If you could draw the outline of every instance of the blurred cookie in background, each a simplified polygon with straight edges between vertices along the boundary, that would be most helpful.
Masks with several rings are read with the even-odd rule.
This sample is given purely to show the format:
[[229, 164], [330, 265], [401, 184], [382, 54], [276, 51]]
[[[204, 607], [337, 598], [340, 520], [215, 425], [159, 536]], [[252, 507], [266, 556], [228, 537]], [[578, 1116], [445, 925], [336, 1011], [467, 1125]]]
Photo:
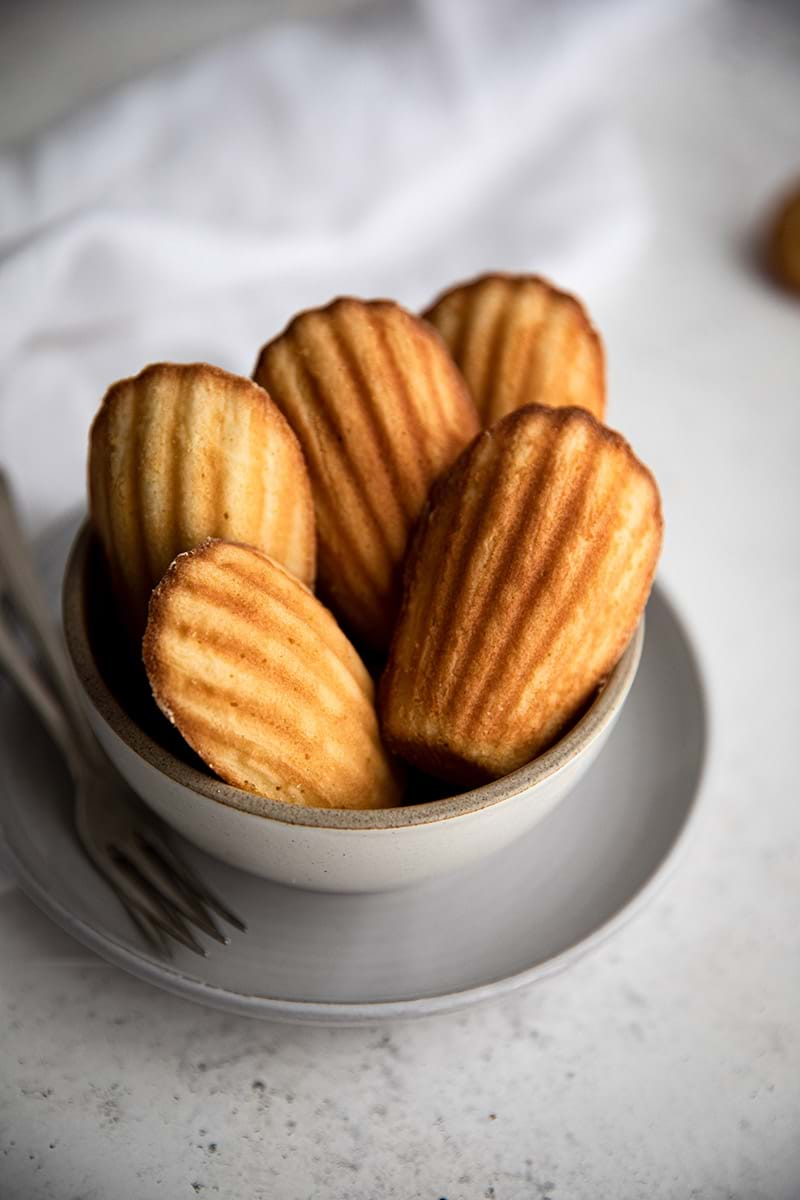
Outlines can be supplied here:
[[800, 295], [800, 179], [797, 179], [789, 191], [785, 193], [774, 213], [768, 230], [767, 251], [767, 262], [771, 273], [776, 280], [786, 288]]

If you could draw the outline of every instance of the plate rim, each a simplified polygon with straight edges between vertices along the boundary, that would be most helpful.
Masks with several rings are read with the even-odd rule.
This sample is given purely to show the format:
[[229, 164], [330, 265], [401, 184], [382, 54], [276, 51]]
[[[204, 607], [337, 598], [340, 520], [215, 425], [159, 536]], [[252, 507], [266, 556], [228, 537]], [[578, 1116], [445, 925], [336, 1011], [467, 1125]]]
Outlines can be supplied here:
[[537, 964], [476, 986], [431, 995], [394, 1000], [362, 1001], [311, 1001], [242, 994], [195, 978], [130, 947], [77, 916], [47, 892], [19, 858], [0, 824], [0, 841], [22, 892], [63, 930], [105, 960], [150, 984], [186, 999], [238, 1015], [297, 1024], [359, 1025], [429, 1016], [459, 1010], [510, 994], [561, 972], [602, 945], [629, 922], [654, 898], [675, 871], [699, 815], [707, 777], [713, 737], [713, 721], [704, 659], [669, 591], [660, 579], [656, 583], [660, 599], [681, 634], [694, 679], [703, 720], [703, 737], [695, 785], [682, 821], [656, 868], [611, 916], [586, 937]]

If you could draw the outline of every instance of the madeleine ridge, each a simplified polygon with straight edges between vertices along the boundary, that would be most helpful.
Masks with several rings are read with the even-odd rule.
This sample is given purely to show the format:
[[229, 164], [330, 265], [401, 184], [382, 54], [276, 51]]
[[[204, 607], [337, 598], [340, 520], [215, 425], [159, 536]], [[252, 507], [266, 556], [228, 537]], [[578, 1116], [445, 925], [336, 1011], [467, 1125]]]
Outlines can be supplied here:
[[315, 523], [309, 481], [298, 441], [277, 407], [256, 383], [209, 365], [159, 363], [113, 385], [106, 394], [91, 428], [88, 466], [90, 514], [109, 565], [112, 584], [129, 628], [138, 642], [145, 627], [150, 593], [176, 555], [212, 536], [246, 542], [267, 551], [305, 582], [313, 584], [315, 569]]
[[401, 803], [400, 775], [382, 745], [375, 709], [373, 683], [359, 656], [326, 609], [303, 584], [268, 556], [251, 547], [210, 539], [197, 548], [177, 557], [152, 595], [142, 650], [145, 667], [157, 705], [209, 767], [226, 781], [249, 792], [298, 805], [329, 808], [382, 808]]
[[465, 379], [485, 426], [520, 407], [532, 403], [556, 407], [579, 406], [602, 421], [605, 411], [605, 369], [602, 343], [580, 301], [537, 276], [490, 274], [449, 289], [422, 315], [440, 331]]
[[660, 551], [663, 524], [657, 484], [624, 439], [579, 408], [554, 409], [532, 405], [514, 412], [480, 435], [435, 487], [408, 554], [402, 607], [380, 689], [380, 712], [386, 745], [423, 770], [461, 786], [472, 787], [515, 770], [549, 747], [576, 718], [623, 653], [645, 608]]
[[352, 633], [376, 651], [388, 646], [401, 592], [402, 565], [411, 529], [425, 502], [430, 486], [479, 430], [479, 419], [460, 375], [435, 330], [393, 302], [340, 298], [326, 307], [299, 314], [281, 335], [262, 349], [253, 375], [267, 389], [299, 437], [311, 479], [317, 518], [320, 592]]

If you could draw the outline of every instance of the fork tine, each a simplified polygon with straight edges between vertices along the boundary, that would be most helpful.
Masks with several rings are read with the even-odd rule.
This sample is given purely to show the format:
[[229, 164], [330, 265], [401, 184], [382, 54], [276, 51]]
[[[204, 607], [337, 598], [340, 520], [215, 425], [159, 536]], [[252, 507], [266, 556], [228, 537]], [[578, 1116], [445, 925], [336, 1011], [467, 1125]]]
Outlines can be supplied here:
[[185, 918], [221, 944], [227, 945], [229, 940], [219, 929], [206, 910], [162, 857], [158, 848], [140, 831], [135, 842], [127, 841], [125, 849], [125, 855], [160, 896], [176, 907]]
[[139, 874], [134, 864], [130, 862], [122, 851], [117, 850], [107, 865], [107, 874], [114, 874], [117, 889], [122, 892], [126, 903], [131, 907], [135, 907], [167, 934], [200, 956], [207, 957], [207, 953], [200, 943], [194, 938], [185, 922], [176, 911], [171, 911], [167, 905], [146, 881]]
[[120, 882], [114, 866], [104, 857], [91, 856], [95, 865], [116, 894], [128, 915], [139, 930], [146, 943], [169, 960], [173, 958], [172, 950], [165, 933], [144, 911], [135, 907]]
[[130, 906], [119, 890], [118, 892], [119, 897], [129, 916], [150, 948], [167, 959], [173, 959], [172, 951], [167, 937], [158, 926], [143, 913]]
[[160, 838], [157, 845], [151, 842], [147, 842], [174, 872], [185, 886], [194, 896], [216, 912], [219, 916], [241, 932], [247, 932], [246, 923], [233, 913], [205, 883], [201, 881], [189, 865], [182, 859], [165, 838]]

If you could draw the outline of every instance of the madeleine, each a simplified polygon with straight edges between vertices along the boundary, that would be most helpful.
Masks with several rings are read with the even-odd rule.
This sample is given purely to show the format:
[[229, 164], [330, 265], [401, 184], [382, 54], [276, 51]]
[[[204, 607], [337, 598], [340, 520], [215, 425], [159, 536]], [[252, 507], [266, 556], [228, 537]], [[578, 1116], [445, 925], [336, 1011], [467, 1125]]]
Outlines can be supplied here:
[[434, 489], [408, 556], [403, 604], [380, 689], [380, 712], [386, 745], [421, 769], [467, 788], [509, 773], [548, 748], [578, 716], [622, 654], [642, 614], [651, 586], [662, 539], [661, 505], [656, 482], [623, 439], [582, 410], [529, 406], [509, 415], [477, 438]]
[[114, 384], [107, 392], [91, 427], [88, 465], [90, 514], [110, 568], [112, 585], [123, 614], [135, 638], [142, 638], [150, 593], [176, 555], [212, 536], [247, 542], [268, 552], [306, 583], [313, 584], [315, 571], [315, 527], [310, 485], [298, 441], [282, 415], [263, 390], [251, 381], [206, 364], [158, 364], [149, 366], [138, 375]]
[[262, 349], [253, 377], [268, 390], [298, 436], [310, 473], [317, 519], [319, 587], [327, 602], [354, 635], [375, 651], [387, 647], [400, 600], [402, 565], [411, 531], [433, 483], [480, 428], [477, 413], [462, 380], [439, 336], [431, 327], [393, 302], [340, 298], [324, 308], [307, 311], [294, 318], [284, 333]]
[[532, 403], [556, 407], [579, 406], [592, 413], [599, 421], [604, 418], [606, 399], [603, 345], [580, 301], [537, 276], [490, 274], [447, 290], [423, 315], [442, 335], [466, 381], [485, 427], [519, 407]]
[[400, 803], [400, 774], [382, 745], [374, 704], [372, 680], [358, 655], [327, 610], [299, 580], [266, 555], [252, 547], [211, 540], [175, 559], [152, 596], [143, 646], [143, 661], [157, 705], [206, 764], [224, 780], [248, 791], [298, 805], [333, 808], [380, 808]]

